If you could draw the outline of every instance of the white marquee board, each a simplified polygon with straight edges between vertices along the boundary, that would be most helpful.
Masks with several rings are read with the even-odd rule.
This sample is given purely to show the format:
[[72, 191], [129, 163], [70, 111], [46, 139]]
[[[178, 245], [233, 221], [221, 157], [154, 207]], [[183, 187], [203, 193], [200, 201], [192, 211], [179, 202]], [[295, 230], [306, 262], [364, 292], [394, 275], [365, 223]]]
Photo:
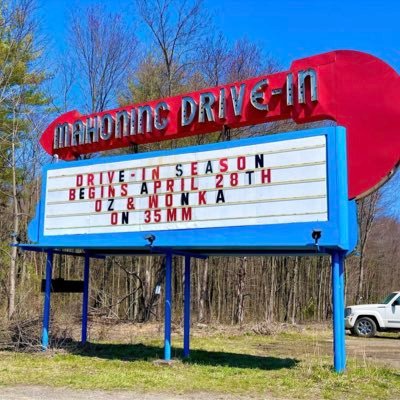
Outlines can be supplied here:
[[132, 232], [256, 225], [262, 225], [318, 221], [328, 221], [326, 135], [322, 135], [306, 137], [196, 152], [136, 158], [120, 161], [91, 160], [90, 165], [60, 167], [47, 170], [44, 207], [44, 236]]

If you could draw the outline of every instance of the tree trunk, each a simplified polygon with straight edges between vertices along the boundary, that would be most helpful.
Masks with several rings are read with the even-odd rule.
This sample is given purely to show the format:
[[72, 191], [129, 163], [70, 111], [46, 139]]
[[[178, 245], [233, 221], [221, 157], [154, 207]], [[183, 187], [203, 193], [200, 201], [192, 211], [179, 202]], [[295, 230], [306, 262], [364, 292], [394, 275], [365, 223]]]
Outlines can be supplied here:
[[[19, 224], [19, 212], [18, 208], [17, 185], [16, 171], [15, 148], [15, 140], [13, 136], [12, 143], [12, 190], [13, 212], [13, 244], [18, 244]], [[11, 319], [15, 311], [16, 285], [16, 274], [17, 252], [17, 247], [13, 246], [11, 249], [10, 272], [9, 281], [9, 285], [8, 318]]]
[[363, 296], [364, 278], [364, 259], [363, 255], [364, 253], [364, 249], [362, 249], [360, 253], [358, 265], [359, 275], [357, 290], [356, 302], [358, 304], [362, 303]]
[[235, 323], [242, 325], [244, 318], [244, 298], [245, 282], [247, 266], [247, 257], [244, 257], [242, 262], [240, 263], [239, 268], [237, 279], [236, 292], [236, 302]]
[[321, 319], [322, 314], [323, 302], [322, 296], [323, 294], [322, 290], [324, 279], [324, 273], [323, 264], [318, 260], [316, 273], [318, 274], [318, 284], [317, 305], [317, 320], [320, 321]]
[[203, 322], [205, 319], [205, 303], [208, 297], [207, 293], [208, 291], [208, 286], [207, 288], [208, 280], [208, 270], [209, 262], [207, 258], [204, 262], [203, 272], [202, 276], [201, 285], [200, 297], [199, 308], [199, 321]]
[[294, 273], [293, 284], [293, 289], [292, 306], [291, 323], [294, 324], [295, 322], [296, 313], [297, 305], [297, 287], [299, 264], [299, 257], [295, 257]]
[[275, 319], [275, 312], [276, 280], [276, 257], [272, 257], [271, 260], [271, 266], [270, 283], [269, 298], [267, 306], [265, 307], [266, 311], [265, 319], [269, 322], [273, 322]]

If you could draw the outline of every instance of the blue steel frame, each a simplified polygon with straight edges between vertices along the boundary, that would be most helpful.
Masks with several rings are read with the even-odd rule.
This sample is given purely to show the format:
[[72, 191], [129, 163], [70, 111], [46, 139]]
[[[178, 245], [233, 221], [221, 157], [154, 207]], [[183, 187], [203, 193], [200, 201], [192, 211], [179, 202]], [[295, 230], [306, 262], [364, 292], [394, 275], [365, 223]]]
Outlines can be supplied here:
[[152, 253], [156, 253], [165, 254], [166, 260], [165, 299], [164, 333], [164, 360], [168, 362], [171, 360], [171, 351], [172, 347], [171, 334], [172, 304], [172, 283], [173, 261], [173, 256], [182, 256], [185, 258], [184, 281], [184, 326], [183, 349], [183, 357], [187, 359], [190, 355], [190, 329], [191, 321], [190, 317], [191, 303], [191, 292], [190, 288], [191, 282], [190, 276], [191, 272], [191, 258], [207, 259], [209, 257], [206, 256], [184, 252], [165, 251], [148, 246]]
[[87, 319], [88, 315], [89, 293], [89, 284], [90, 262], [90, 256], [86, 251], [84, 262], [84, 289], [83, 293], [82, 312], [82, 322], [81, 341], [84, 345], [87, 341]]
[[[347, 183], [346, 134], [343, 127], [329, 127], [270, 136], [175, 150], [99, 159], [98, 163], [103, 163], [159, 156], [228, 148], [239, 146], [321, 135], [327, 135], [328, 221], [323, 222], [301, 223], [258, 226], [157, 231], [157, 248], [146, 246], [145, 235], [152, 231], [129, 233], [56, 236], [44, 236], [42, 231], [44, 216], [43, 201], [39, 204], [36, 218], [31, 222], [28, 233], [31, 240], [39, 243], [32, 245], [20, 245], [26, 250], [47, 251], [45, 296], [42, 341], [43, 350], [47, 348], [49, 340], [50, 300], [50, 291], [53, 254], [64, 253], [55, 249], [66, 248], [85, 248], [84, 287], [82, 315], [82, 343], [87, 341], [87, 320], [89, 277], [90, 250], [100, 254], [102, 251], [119, 249], [150, 254], [153, 252], [165, 254], [166, 260], [164, 348], [164, 359], [168, 362], [171, 358], [171, 329], [172, 295], [171, 288], [173, 255], [185, 256], [184, 311], [184, 346], [183, 356], [188, 358], [190, 350], [190, 265], [191, 257], [206, 258], [198, 253], [187, 253], [187, 250], [195, 251], [229, 254], [230, 251], [259, 254], [330, 254], [332, 258], [332, 285], [334, 353], [334, 368], [336, 372], [344, 371], [346, 364], [344, 313], [344, 265], [345, 255], [353, 250], [357, 241], [357, 227], [355, 201], [348, 201]], [[93, 159], [69, 163], [62, 163], [45, 167], [42, 191], [42, 200], [46, 192], [46, 172], [51, 169], [93, 164]], [[312, 229], [321, 229], [322, 235], [317, 246], [311, 238]]]
[[53, 262], [53, 253], [52, 249], [47, 251], [46, 268], [46, 280], [45, 285], [44, 308], [43, 318], [42, 337], [42, 349], [45, 350], [47, 349], [49, 342], [49, 332], [50, 318], [51, 296], [51, 285]]
[[184, 359], [190, 357], [190, 329], [191, 319], [190, 315], [191, 307], [191, 278], [191, 256], [185, 256], [184, 284], [184, 332], [183, 355]]
[[[336, 372], [343, 372], [346, 367], [345, 331], [344, 318], [344, 265], [345, 253], [342, 251], [334, 251], [332, 254], [332, 292], [333, 314], [333, 334], [334, 368]], [[166, 251], [165, 309], [164, 324], [164, 361], [171, 361], [171, 350], [172, 346], [171, 339], [172, 299], [172, 269], [173, 251]], [[184, 323], [183, 356], [186, 358], [190, 356], [190, 309], [191, 305], [190, 284], [190, 265], [191, 257], [205, 258], [206, 257], [195, 255], [186, 255], [181, 253], [180, 256], [185, 255], [184, 307]], [[47, 349], [49, 341], [49, 335], [51, 283], [53, 260], [53, 250], [47, 250], [45, 295], [42, 340], [42, 346], [43, 350]], [[85, 344], [87, 340], [87, 319], [88, 303], [89, 269], [90, 257], [86, 252], [85, 256], [84, 277], [84, 288], [82, 312], [82, 344]]]
[[345, 257], [344, 252], [338, 251], [332, 252], [332, 292], [333, 314], [333, 341], [334, 363], [335, 371], [340, 372], [344, 371], [346, 367], [346, 354], [345, 339], [344, 302], [344, 259]]
[[166, 252], [166, 262], [165, 295], [165, 308], [164, 339], [164, 361], [171, 361], [171, 328], [172, 306], [172, 284], [171, 286], [172, 278], [172, 259], [173, 257], [172, 252]]

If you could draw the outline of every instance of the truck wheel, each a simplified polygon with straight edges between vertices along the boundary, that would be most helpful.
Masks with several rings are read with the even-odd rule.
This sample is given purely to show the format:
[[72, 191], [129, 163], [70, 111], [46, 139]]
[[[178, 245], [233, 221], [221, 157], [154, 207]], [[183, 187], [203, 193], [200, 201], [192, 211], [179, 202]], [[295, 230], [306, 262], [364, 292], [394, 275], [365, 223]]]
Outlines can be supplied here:
[[360, 317], [356, 322], [354, 326], [354, 331], [356, 335], [360, 337], [364, 337], [368, 338], [373, 337], [376, 333], [377, 328], [375, 323], [373, 319], [366, 317]]

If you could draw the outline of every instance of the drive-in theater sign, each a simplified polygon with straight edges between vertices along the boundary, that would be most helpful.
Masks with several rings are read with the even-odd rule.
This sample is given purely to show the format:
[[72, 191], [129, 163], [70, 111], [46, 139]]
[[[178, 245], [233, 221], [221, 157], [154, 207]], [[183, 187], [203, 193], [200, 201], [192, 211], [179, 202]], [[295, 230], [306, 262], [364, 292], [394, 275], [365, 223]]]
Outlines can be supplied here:
[[[357, 241], [357, 232], [355, 200], [375, 190], [391, 176], [400, 160], [399, 109], [400, 78], [394, 70], [382, 61], [370, 55], [353, 51], [335, 51], [292, 62], [290, 70], [187, 94], [87, 115], [72, 111], [60, 116], [46, 129], [40, 140], [44, 149], [56, 158], [69, 161], [50, 164], [44, 168], [41, 200], [29, 229], [30, 244], [21, 245], [24, 249], [47, 252], [44, 317], [42, 344], [47, 348], [48, 337], [53, 254], [71, 254], [85, 257], [83, 294], [82, 342], [86, 341], [90, 258], [118, 254], [166, 254], [165, 301], [165, 339], [164, 356], [167, 361], [171, 356], [171, 291], [172, 255], [185, 256], [184, 355], [189, 357], [190, 305], [190, 260], [194, 257], [204, 258], [210, 255], [327, 254], [332, 255], [332, 277], [335, 371], [343, 371], [345, 366], [344, 303], [343, 267], [345, 255], [353, 250]], [[313, 130], [286, 133], [165, 151], [79, 160], [80, 155], [106, 150], [265, 123], [289, 118], [298, 124], [330, 120], [335, 122]]]

